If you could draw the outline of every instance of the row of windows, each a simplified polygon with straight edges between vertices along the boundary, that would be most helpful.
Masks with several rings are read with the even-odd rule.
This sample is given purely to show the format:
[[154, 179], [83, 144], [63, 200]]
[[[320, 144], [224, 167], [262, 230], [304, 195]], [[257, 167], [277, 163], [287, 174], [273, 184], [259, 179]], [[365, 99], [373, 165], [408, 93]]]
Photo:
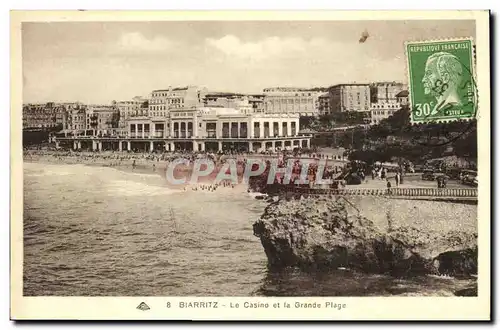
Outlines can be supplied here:
[[53, 120], [56, 118], [52, 116], [24, 116], [24, 118], [31, 120]]
[[26, 120], [28, 121], [23, 121], [23, 125], [26, 126], [32, 126], [34, 127], [42, 125], [44, 127], [54, 127], [65, 123], [60, 122], [46, 121], [34, 121]]
[[45, 128], [56, 127], [56, 124], [52, 123], [38, 123], [28, 122], [24, 122], [23, 125], [25, 127], [32, 127]]
[[[347, 98], [347, 99], [352, 100], [354, 98], [352, 94], [349, 94]], [[359, 94], [358, 93], [357, 98], [359, 100], [361, 98]], [[364, 95], [366, 96], [363, 98], [367, 99], [368, 97], [368, 95]]]
[[310, 103], [287, 103], [273, 102], [270, 102], [266, 103], [266, 106], [271, 107], [280, 107], [280, 106], [293, 108], [294, 107], [313, 107], [318, 105], [320, 104]]
[[173, 108], [181, 108], [184, 106], [181, 104], [173, 104], [169, 106], [150, 106], [151, 110], [167, 110]]
[[172, 116], [175, 117], [182, 117], [191, 116], [193, 115], [187, 112], [175, 112], [177, 113], [173, 113]]
[[269, 108], [265, 110], [267, 111], [265, 112], [272, 113], [297, 113], [306, 111], [307, 112], [315, 112], [319, 110], [315, 108], [298, 108], [292, 109], [274, 108]]
[[373, 103], [372, 108], [377, 109], [377, 108], [380, 109], [386, 109], [391, 108], [391, 109], [395, 108], [399, 108], [401, 106], [398, 104], [390, 104], [380, 105], [374, 104]]
[[300, 98], [302, 99], [296, 98], [271, 98], [267, 100], [267, 103], [286, 103], [290, 104], [297, 103], [314, 103], [315, 101], [314, 99], [310, 98]]
[[178, 98], [174, 99], [165, 99], [167, 100], [161, 99], [156, 99], [151, 100], [151, 103], [154, 104], [180, 104], [184, 103], [184, 99], [182, 98]]
[[373, 114], [376, 115], [391, 115], [395, 113], [397, 111], [395, 110], [377, 110], [373, 111]]
[[310, 92], [299, 92], [293, 91], [295, 90], [279, 89], [264, 89], [263, 92], [266, 93], [293, 93], [295, 92], [295, 96], [310, 96], [313, 94]]
[[[274, 127], [279, 127], [280, 122], [261, 121], [263, 122], [254, 122], [254, 128], [264, 127], [268, 127], [272, 123]], [[221, 122], [223, 126], [227, 126], [230, 124], [235, 125], [239, 124], [243, 127], [249, 124], [245, 121], [233, 121], [231, 122]], [[149, 128], [150, 124], [146, 123], [143, 124], [138, 123], [134, 124], [130, 124], [130, 127], [135, 129], [135, 127], [142, 127]], [[296, 127], [297, 123], [294, 121], [289, 122], [282, 122], [282, 127], [288, 127], [289, 125], [292, 127]], [[174, 127], [178, 127], [178, 125], [185, 126], [186, 122], [185, 121], [179, 122], [173, 122]], [[156, 127], [165, 125], [168, 129], [170, 127], [170, 123], [166, 122], [168, 123], [162, 124], [152, 124]], [[214, 122], [206, 122], [205, 124], [208, 126], [212, 126], [215, 128], [218, 124]], [[188, 125], [193, 125], [193, 122], [187, 121]], [[202, 127], [202, 123], [200, 122], [198, 127]]]
[[165, 92], [161, 92], [159, 93], [153, 93], [152, 96], [155, 97], [161, 97], [174, 96], [174, 97], [178, 95], [177, 93], [169, 93]]
[[350, 106], [355, 105], [369, 105], [369, 102], [366, 100], [363, 101], [365, 102], [361, 102], [359, 99], [356, 103], [354, 100], [350, 100], [342, 103], [347, 106], [352, 105]]
[[150, 114], [154, 117], [164, 117], [166, 116], [166, 112], [151, 112]]

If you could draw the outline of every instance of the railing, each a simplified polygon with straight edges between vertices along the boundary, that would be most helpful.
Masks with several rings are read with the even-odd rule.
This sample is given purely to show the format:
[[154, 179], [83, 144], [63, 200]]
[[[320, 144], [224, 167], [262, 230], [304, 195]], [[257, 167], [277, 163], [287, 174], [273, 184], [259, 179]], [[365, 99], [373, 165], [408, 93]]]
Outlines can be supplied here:
[[333, 188], [311, 188], [297, 187], [290, 190], [293, 191], [311, 194], [328, 194], [339, 195], [362, 196], [394, 196], [417, 197], [465, 197], [476, 198], [478, 197], [478, 193], [477, 189], [469, 188], [392, 188], [388, 189], [368, 188], [341, 188], [337, 189]]
[[[148, 132], [144, 132], [143, 136], [142, 132], [136, 133], [133, 132], [125, 135], [96, 136], [90, 135], [82, 135], [62, 137], [58, 137], [58, 139], [70, 140], [91, 139], [106, 139], [110, 138], [135, 139], [150, 139], [179, 138], [195, 138], [211, 140], [215, 139], [242, 140], [242, 141], [249, 140], [261, 140], [265, 137], [231, 137], [227, 136], [217, 137], [212, 135], [208, 136], [194, 136], [188, 133], [184, 132], [179, 133], [174, 131], [174, 136], [163, 136], [163, 133], [157, 131], [150, 136]], [[307, 137], [303, 136], [274, 137], [269, 136], [265, 139], [269, 139], [269, 143], [274, 140], [285, 139], [290, 140], [295, 139], [299, 140]]]

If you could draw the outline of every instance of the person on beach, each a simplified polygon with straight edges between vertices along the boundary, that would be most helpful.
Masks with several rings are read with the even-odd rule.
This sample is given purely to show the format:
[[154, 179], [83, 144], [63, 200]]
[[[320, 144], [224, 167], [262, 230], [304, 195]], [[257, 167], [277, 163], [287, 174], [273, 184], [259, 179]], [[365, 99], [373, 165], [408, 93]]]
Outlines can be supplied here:
[[395, 178], [395, 182], [397, 188], [399, 184], [399, 172], [397, 172], [394, 178]]
[[382, 168], [381, 173], [381, 179], [385, 179], [387, 175], [387, 171], [386, 168]]
[[389, 178], [386, 178], [387, 184], [387, 193], [390, 194], [391, 194], [391, 181], [390, 183]]

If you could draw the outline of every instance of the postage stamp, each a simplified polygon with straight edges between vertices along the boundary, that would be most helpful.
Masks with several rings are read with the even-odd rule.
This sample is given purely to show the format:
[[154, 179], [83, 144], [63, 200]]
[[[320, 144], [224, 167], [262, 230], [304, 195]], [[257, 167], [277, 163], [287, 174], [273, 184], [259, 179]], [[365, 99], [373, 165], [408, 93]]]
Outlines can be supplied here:
[[411, 109], [410, 114], [412, 123], [442, 122], [475, 119], [477, 111], [477, 101], [476, 84], [474, 78], [474, 56], [472, 39], [464, 38], [460, 39], [416, 42], [406, 42], [406, 48], [409, 84], [408, 85]]

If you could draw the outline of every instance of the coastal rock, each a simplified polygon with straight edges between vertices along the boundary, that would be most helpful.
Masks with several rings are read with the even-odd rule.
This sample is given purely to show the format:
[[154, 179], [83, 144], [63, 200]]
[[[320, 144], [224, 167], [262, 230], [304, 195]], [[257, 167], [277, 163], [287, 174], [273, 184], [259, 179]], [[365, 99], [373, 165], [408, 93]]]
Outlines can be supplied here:
[[455, 291], [454, 294], [456, 296], [465, 296], [463, 297], [470, 296], [478, 296], [478, 293], [477, 286], [472, 286], [474, 287], [471, 287]]
[[321, 197], [281, 200], [271, 203], [265, 210], [263, 215], [253, 226], [255, 236], [259, 237], [266, 253], [269, 266], [273, 268], [296, 266], [303, 268], [334, 268], [343, 267], [356, 269], [372, 273], [386, 273], [394, 275], [422, 274], [426, 273], [456, 275], [467, 275], [477, 273], [477, 236], [458, 232], [446, 233], [423, 232], [413, 227], [395, 228], [388, 233], [381, 230], [371, 220], [349, 212], [350, 208], [342, 198], [333, 199], [321, 196]]

